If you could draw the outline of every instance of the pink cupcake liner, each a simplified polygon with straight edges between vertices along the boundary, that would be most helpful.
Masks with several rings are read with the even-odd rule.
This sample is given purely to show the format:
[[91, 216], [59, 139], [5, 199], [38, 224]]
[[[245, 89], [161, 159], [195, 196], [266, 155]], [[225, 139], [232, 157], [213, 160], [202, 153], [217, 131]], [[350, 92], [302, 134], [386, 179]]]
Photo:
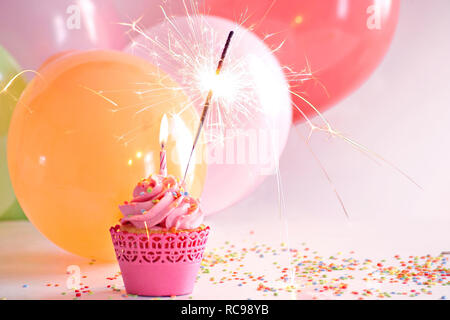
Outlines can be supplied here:
[[192, 292], [208, 238], [210, 227], [197, 231], [174, 233], [155, 233], [150, 235], [129, 233], [120, 231], [120, 225], [110, 228], [111, 236], [127, 293], [145, 296], [167, 296], [188, 294]]

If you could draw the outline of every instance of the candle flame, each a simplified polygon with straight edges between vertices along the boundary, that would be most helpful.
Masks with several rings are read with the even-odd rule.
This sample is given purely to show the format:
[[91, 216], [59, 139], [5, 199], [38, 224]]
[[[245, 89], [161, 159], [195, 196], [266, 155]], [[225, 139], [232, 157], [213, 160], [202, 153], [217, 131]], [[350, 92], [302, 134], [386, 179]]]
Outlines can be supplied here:
[[165, 144], [167, 143], [168, 135], [168, 120], [166, 114], [164, 114], [161, 121], [160, 130], [159, 141], [162, 147], [164, 148]]

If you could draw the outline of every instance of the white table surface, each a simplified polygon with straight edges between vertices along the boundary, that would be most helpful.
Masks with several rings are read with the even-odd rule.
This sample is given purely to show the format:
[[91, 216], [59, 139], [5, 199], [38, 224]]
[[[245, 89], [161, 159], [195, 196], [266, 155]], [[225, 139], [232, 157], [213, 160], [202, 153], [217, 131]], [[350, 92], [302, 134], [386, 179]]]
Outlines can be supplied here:
[[[211, 223], [213, 231], [208, 246], [204, 266], [201, 270], [193, 293], [186, 296], [172, 297], [172, 299], [445, 299], [450, 296], [450, 286], [435, 283], [430, 286], [416, 284], [410, 281], [406, 284], [388, 282], [396, 276], [377, 273], [379, 262], [383, 267], [394, 266], [399, 270], [406, 270], [394, 256], [399, 254], [406, 263], [414, 259], [408, 256], [417, 256], [419, 263], [424, 262], [419, 257], [428, 254], [436, 256], [448, 248], [447, 224], [428, 225], [422, 222], [411, 223], [399, 233], [396, 226], [372, 223], [342, 222], [305, 224], [290, 222], [289, 243], [291, 250], [298, 250], [299, 260], [291, 259], [293, 265], [301, 263], [294, 282], [281, 280], [283, 269], [289, 267], [286, 234], [275, 231], [282, 228], [282, 222], [276, 216], [272, 219], [262, 219], [250, 228], [246, 218], [240, 226], [233, 227], [227, 217], [218, 215]], [[60, 249], [44, 238], [29, 222], [0, 222], [0, 299], [153, 299], [126, 295], [117, 264], [95, 262], [75, 256]], [[66, 288], [67, 277], [66, 270], [69, 265], [80, 266], [83, 286], [89, 286], [78, 298], [73, 290]], [[326, 264], [345, 265], [344, 270], [316, 271], [319, 261]], [[421, 237], [424, 229], [433, 227], [433, 236]], [[335, 290], [323, 290], [326, 285], [343, 288], [340, 293]], [[358, 264], [353, 271], [347, 269], [355, 260]], [[210, 267], [214, 255], [215, 260], [222, 261]], [[381, 283], [372, 279], [386, 276]], [[248, 253], [243, 255], [242, 248], [246, 248]], [[306, 272], [306, 278], [301, 278], [302, 272]], [[267, 290], [258, 289], [262, 284]], [[364, 264], [364, 258], [372, 261]], [[260, 280], [252, 281], [261, 276]], [[312, 273], [308, 267], [313, 267]]]

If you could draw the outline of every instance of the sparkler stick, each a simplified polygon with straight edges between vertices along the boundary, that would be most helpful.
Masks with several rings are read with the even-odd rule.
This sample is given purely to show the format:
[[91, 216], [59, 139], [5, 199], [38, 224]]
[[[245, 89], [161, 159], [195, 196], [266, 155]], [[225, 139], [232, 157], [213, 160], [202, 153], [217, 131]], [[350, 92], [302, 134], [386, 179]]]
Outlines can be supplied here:
[[[182, 182], [182, 184], [184, 183], [186, 178], [190, 163], [196, 146], [203, 126], [206, 119], [213, 93], [213, 89], [210, 89], [204, 104], [199, 126], [197, 130], [193, 145], [188, 161]], [[219, 75], [230, 44], [231, 39], [235, 31], [230, 31], [221, 55], [216, 71], [216, 76]]]

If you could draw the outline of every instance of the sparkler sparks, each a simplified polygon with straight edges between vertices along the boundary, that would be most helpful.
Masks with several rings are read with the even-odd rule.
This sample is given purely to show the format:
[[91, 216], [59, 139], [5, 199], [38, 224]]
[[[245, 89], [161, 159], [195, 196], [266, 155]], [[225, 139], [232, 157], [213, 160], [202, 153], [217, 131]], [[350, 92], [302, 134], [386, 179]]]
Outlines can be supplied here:
[[[210, 102], [209, 114], [205, 122], [205, 142], [214, 144], [218, 143], [223, 144], [225, 138], [229, 139], [238, 134], [235, 130], [252, 117], [265, 111], [261, 105], [260, 98], [254, 95], [255, 82], [254, 75], [249, 74], [250, 56], [243, 57], [238, 54], [231, 53], [226, 65], [217, 76], [214, 72], [217, 66], [217, 54], [220, 48], [218, 44], [222, 43], [221, 36], [209, 23], [208, 18], [199, 14], [191, 15], [186, 11], [187, 19], [170, 18], [165, 14], [166, 20], [163, 28], [152, 29], [145, 33], [140, 26], [134, 22], [121, 24], [130, 27], [129, 31], [138, 34], [129, 51], [147, 58], [160, 68], [169, 74], [175, 75], [175, 79], [179, 84], [179, 88], [191, 98], [191, 103], [178, 113], [183, 113], [186, 109], [194, 107], [201, 112], [204, 102], [211, 89], [214, 93]], [[238, 48], [244, 43], [240, 42], [248, 35], [244, 29], [237, 26], [233, 41]], [[226, 138], [225, 129], [229, 129]]]
[[[0, 88], [0, 95], [5, 94], [12, 98], [12, 99], [18, 103], [20, 103], [19, 99], [8, 91], [15, 81], [19, 79], [23, 74], [28, 73], [32, 73], [42, 78], [40, 74], [36, 71], [32, 70], [22, 70], [13, 76], [3, 87], [4, 88]], [[32, 113], [32, 110], [28, 107], [30, 106], [25, 105], [25, 107], [29, 113]]]

